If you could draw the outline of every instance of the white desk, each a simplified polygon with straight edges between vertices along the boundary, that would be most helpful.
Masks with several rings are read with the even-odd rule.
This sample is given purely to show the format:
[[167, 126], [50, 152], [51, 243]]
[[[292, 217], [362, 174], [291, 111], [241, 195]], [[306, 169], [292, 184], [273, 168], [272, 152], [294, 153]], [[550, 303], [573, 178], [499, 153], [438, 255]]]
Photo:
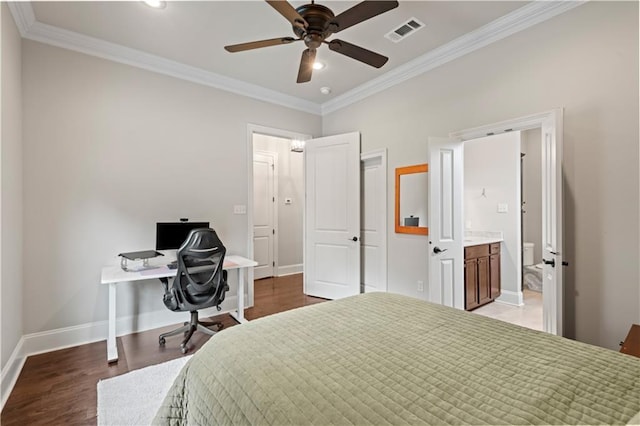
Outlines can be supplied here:
[[[116, 340], [116, 292], [117, 284], [123, 282], [131, 282], [154, 279], [175, 277], [177, 269], [170, 269], [165, 265], [175, 259], [175, 250], [172, 255], [160, 256], [149, 260], [149, 266], [157, 266], [157, 268], [135, 272], [123, 271], [119, 265], [102, 267], [101, 284], [109, 284], [109, 292], [108, 327], [107, 350], [107, 358], [108, 362], [117, 362], [118, 358], [118, 354]], [[240, 323], [244, 323], [248, 321], [244, 316], [244, 289], [245, 269], [258, 265], [256, 261], [236, 255], [225, 256], [223, 267], [226, 270], [238, 270], [238, 293], [237, 300], [238, 302], [237, 311], [229, 313], [233, 318]]]

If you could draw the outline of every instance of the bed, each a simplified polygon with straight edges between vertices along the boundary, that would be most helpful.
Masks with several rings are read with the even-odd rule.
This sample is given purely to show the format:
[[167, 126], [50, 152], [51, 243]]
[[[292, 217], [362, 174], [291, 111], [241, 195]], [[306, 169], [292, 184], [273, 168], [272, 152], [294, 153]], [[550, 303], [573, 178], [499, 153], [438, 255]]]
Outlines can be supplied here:
[[154, 424], [188, 425], [221, 424], [326, 425], [337, 424], [640, 424], [640, 358], [523, 328], [496, 320], [403, 296], [384, 293], [371, 293], [287, 311], [222, 331], [201, 348], [184, 367], [172, 386], [154, 420]]

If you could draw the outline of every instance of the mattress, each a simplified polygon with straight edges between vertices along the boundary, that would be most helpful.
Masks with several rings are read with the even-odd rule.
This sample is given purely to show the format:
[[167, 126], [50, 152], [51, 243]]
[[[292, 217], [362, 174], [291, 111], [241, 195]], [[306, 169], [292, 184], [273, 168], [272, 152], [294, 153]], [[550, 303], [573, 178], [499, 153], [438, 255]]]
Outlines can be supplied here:
[[408, 297], [384, 293], [371, 293], [287, 311], [224, 330], [212, 338], [188, 362], [175, 381], [154, 420], [155, 424], [188, 425], [222, 424], [321, 425], [369, 424], [626, 424], [640, 411], [640, 359], [612, 351]]

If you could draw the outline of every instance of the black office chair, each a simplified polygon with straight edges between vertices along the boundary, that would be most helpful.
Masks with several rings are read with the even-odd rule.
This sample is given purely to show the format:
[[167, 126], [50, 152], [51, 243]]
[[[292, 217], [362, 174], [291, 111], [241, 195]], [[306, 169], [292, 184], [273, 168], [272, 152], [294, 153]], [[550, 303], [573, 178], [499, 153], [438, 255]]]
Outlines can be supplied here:
[[[159, 336], [159, 345], [164, 345], [167, 337], [184, 333], [184, 339], [180, 347], [183, 354], [188, 351], [187, 343], [196, 330], [212, 335], [221, 330], [223, 326], [221, 322], [203, 322], [198, 320], [198, 310], [215, 306], [220, 310], [220, 305], [224, 300], [226, 293], [229, 289], [226, 278], [227, 274], [223, 269], [223, 265], [226, 249], [213, 229], [207, 228], [199, 228], [191, 231], [183, 244], [177, 251], [177, 260], [178, 264], [175, 278], [170, 288], [167, 278], [161, 278], [165, 291], [163, 301], [168, 309], [174, 311], [189, 311], [191, 315], [190, 322], [185, 322], [183, 327]], [[217, 326], [217, 330], [210, 329], [213, 325]]]

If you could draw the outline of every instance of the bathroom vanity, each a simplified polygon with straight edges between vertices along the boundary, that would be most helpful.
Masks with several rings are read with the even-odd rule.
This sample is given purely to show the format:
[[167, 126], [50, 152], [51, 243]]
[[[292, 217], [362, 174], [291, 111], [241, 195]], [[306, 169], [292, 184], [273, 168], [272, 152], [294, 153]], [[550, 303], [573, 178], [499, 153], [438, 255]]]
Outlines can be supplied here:
[[501, 291], [500, 270], [500, 241], [488, 239], [471, 239], [464, 242], [464, 249], [465, 309], [469, 311], [493, 301], [500, 296]]

